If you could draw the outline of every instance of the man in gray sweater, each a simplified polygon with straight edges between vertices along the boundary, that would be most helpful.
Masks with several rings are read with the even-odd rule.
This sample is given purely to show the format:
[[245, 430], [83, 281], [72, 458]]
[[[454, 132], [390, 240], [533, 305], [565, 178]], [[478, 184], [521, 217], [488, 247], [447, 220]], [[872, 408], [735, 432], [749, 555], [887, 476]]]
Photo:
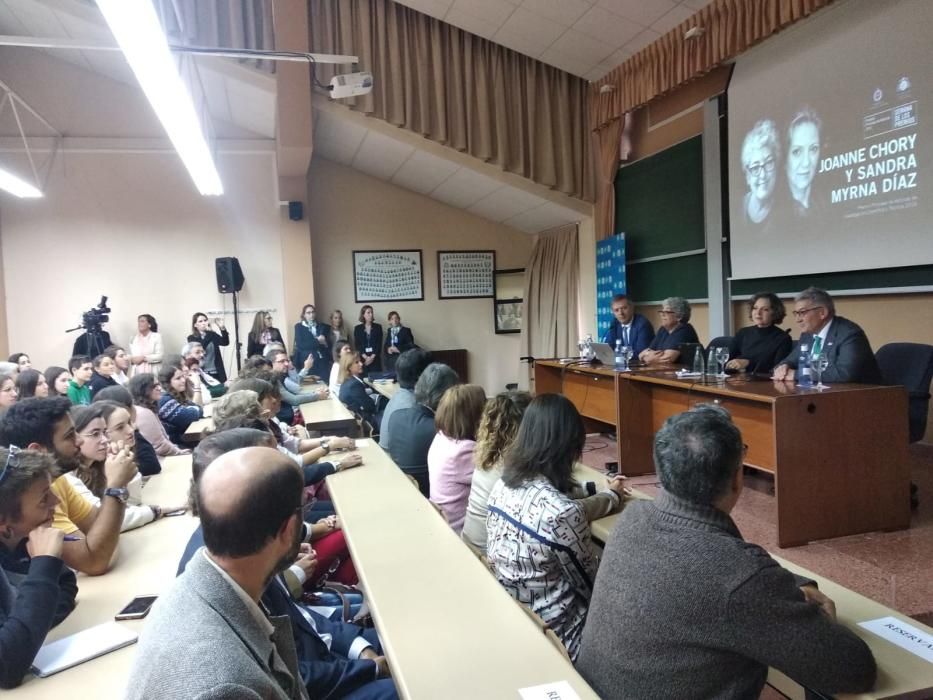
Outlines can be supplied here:
[[610, 536], [596, 579], [576, 667], [602, 698], [758, 698], [770, 665], [812, 690], [828, 694], [865, 692], [874, 686], [876, 665], [868, 646], [853, 633], [835, 622], [835, 605], [810, 582], [782, 569], [762, 548], [744, 541], [729, 514], [741, 494], [744, 448], [740, 432], [724, 409], [705, 405], [669, 418], [655, 436], [654, 459], [663, 490], [655, 501], [630, 503]]

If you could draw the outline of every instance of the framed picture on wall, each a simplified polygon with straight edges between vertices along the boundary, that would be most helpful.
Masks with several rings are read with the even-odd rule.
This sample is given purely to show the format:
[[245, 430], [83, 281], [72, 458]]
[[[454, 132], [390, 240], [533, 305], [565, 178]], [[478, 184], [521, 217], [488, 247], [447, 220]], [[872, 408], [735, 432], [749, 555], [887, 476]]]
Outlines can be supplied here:
[[353, 267], [355, 298], [356, 303], [391, 301], [420, 301], [424, 300], [422, 261], [422, 250], [353, 250]]
[[438, 295], [439, 299], [462, 298], [493, 298], [495, 294], [495, 251], [489, 250], [480, 251], [438, 251]]
[[520, 333], [522, 328], [523, 299], [513, 299], [511, 300], [497, 300], [494, 302], [495, 310], [494, 321], [495, 319], [495, 334], [509, 334]]

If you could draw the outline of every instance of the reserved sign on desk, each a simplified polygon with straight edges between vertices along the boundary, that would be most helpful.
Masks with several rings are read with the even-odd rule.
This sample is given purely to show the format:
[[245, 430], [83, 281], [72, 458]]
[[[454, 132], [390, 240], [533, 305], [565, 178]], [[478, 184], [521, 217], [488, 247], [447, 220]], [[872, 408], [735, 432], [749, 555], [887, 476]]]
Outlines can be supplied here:
[[859, 626], [920, 657], [933, 664], [933, 635], [928, 634], [921, 630], [892, 616], [859, 623]]
[[522, 700], [580, 700], [579, 696], [567, 681], [561, 681], [527, 688], [519, 689], [519, 693]]

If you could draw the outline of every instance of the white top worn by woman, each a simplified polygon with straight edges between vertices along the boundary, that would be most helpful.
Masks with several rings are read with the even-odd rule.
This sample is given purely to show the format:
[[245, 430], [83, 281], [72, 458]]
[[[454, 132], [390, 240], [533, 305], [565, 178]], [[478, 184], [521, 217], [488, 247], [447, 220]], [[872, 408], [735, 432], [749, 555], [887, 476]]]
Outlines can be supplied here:
[[487, 537], [487, 557], [498, 581], [517, 601], [529, 607], [555, 632], [567, 649], [572, 661], [576, 659], [598, 563], [592, 544], [590, 529], [584, 508], [580, 503], [557, 489], [546, 478], [540, 477], [513, 489], [500, 480], [494, 485], [488, 501]]

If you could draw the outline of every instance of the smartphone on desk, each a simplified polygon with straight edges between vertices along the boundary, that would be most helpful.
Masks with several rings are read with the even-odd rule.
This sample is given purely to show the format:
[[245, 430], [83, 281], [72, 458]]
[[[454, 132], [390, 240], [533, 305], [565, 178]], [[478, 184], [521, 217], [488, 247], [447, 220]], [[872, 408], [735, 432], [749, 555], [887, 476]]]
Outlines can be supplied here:
[[163, 518], [170, 517], [175, 517], [185, 515], [187, 511], [187, 508], [178, 508], [178, 509], [166, 511], [163, 512], [162, 515]]
[[155, 595], [145, 595], [136, 597], [119, 612], [114, 617], [116, 621], [141, 619], [146, 616], [157, 598]]

